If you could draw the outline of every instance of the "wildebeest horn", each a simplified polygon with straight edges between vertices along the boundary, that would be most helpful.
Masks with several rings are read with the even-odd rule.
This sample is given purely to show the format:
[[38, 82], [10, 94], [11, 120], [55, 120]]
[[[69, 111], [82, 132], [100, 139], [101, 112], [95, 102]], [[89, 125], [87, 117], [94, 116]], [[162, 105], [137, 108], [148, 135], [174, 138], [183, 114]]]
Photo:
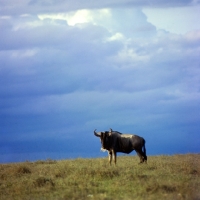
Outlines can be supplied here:
[[94, 131], [94, 135], [98, 137], [100, 137], [100, 135], [96, 133], [96, 128]]
[[110, 127], [109, 136], [113, 135], [112, 134], [112, 130], [113, 131]]

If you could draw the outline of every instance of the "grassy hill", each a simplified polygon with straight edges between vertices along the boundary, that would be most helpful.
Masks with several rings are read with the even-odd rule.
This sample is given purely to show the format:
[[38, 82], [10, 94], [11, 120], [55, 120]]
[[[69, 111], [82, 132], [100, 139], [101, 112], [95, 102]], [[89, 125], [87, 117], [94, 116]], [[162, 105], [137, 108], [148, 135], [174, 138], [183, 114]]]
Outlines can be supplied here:
[[123, 199], [128, 200], [130, 199], [139, 200], [143, 199], [148, 200], [162, 199], [171, 200], [179, 200], [183, 199], [192, 200], [200, 200], [200, 154], [187, 154], [185, 155], [163, 156], [148, 156], [148, 164], [138, 164], [139, 160], [137, 156], [122, 156], [118, 157], [117, 166], [109, 166], [107, 158], [89, 159], [80, 159], [56, 161], [52, 160], [7, 164], [0, 164], [0, 199], [10, 200], [11, 199], [57, 199], [61, 200], [70, 199], [96, 199], [100, 200]]

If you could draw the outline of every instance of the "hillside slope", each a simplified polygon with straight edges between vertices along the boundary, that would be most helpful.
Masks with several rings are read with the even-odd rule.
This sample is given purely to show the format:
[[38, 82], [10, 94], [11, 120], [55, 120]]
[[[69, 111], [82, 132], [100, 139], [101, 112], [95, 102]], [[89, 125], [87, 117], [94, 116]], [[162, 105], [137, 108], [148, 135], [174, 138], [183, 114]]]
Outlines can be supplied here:
[[124, 199], [128, 200], [130, 199], [139, 200], [143, 199], [147, 200], [164, 199], [181, 200], [179, 199], [195, 200], [200, 199], [200, 154], [184, 154], [186, 155], [163, 156], [148, 156], [148, 164], [138, 164], [139, 160], [137, 156], [122, 156], [118, 157], [117, 166], [109, 166], [107, 158], [63, 160], [59, 161], [50, 160], [42, 161], [7, 164], [0, 164], [0, 199], [57, 199], [61, 200], [68, 199], [95, 199], [99, 200]]

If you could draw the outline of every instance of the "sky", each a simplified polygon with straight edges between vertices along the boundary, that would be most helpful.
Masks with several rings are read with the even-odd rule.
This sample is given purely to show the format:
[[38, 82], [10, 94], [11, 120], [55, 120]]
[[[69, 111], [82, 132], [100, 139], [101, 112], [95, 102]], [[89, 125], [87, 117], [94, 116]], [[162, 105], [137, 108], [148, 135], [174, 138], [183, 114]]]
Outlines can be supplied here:
[[[0, 163], [18, 162], [51, 159], [59, 160], [64, 159], [107, 157], [107, 153], [100, 152], [100, 140], [92, 134], [95, 128], [99, 131], [105, 131], [111, 128], [119, 132], [136, 134], [145, 138], [146, 142], [147, 155], [165, 155], [192, 153], [200, 153], [200, 32], [200, 0], [175, 0], [170, 2], [166, 0], [155, 0], [151, 1], [139, 0], [103, 0], [99, 1], [63, 0], [0, 0], [0, 143]], [[136, 155], [135, 151], [130, 155]]]

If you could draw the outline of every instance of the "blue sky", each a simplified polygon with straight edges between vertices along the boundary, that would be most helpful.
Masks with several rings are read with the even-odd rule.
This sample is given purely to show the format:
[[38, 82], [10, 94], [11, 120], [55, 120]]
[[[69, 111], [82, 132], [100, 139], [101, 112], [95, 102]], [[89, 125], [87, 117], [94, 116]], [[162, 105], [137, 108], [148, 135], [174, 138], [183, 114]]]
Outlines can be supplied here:
[[123, 133], [133, 133], [144, 137], [146, 141], [147, 155], [194, 153], [200, 153], [200, 77], [200, 26], [199, 22], [200, 14], [200, 2], [196, 0], [174, 0], [172, 4], [165, 0], [161, 1], [155, 0], [149, 3], [145, 1], [115, 0], [89, 1], [85, 2], [78, 0], [50, 0], [45, 1], [35, 0], [12, 0], [8, 1], [0, 0], [0, 142], [0, 163], [45, 159], [61, 159], [83, 157], [93, 157], [108, 156], [100, 151], [100, 141], [93, 134], [93, 130], [102, 131], [112, 128]]

